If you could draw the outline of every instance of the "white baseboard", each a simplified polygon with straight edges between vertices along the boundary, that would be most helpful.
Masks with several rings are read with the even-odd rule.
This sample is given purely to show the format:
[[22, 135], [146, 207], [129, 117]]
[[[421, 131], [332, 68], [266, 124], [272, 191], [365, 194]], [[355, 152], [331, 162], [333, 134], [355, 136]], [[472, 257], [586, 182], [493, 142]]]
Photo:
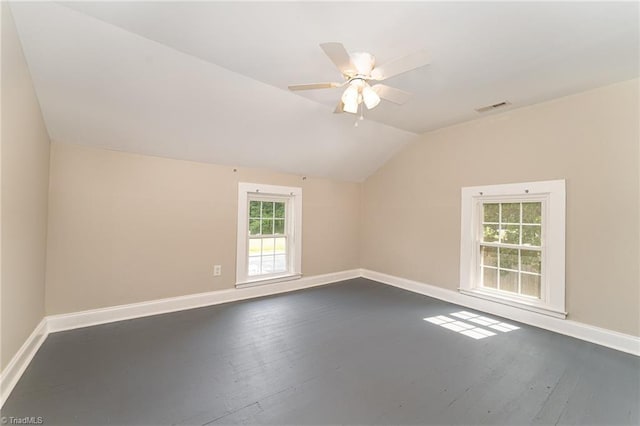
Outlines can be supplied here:
[[48, 334], [47, 323], [47, 318], [45, 317], [39, 323], [7, 365], [0, 375], [0, 408], [3, 406], [9, 395], [28, 366]]
[[363, 268], [362, 277], [448, 302], [474, 309], [545, 329], [635, 355], [640, 357], [640, 337], [633, 336], [598, 327], [570, 320], [560, 319], [487, 300], [465, 295], [455, 291], [415, 281], [369, 270]]
[[359, 277], [362, 272], [358, 269], [339, 272], [305, 277], [295, 280], [243, 288], [235, 288], [149, 301], [137, 303], [51, 316], [47, 317], [49, 332], [56, 332], [124, 320], [190, 309], [282, 293], [336, 282]]

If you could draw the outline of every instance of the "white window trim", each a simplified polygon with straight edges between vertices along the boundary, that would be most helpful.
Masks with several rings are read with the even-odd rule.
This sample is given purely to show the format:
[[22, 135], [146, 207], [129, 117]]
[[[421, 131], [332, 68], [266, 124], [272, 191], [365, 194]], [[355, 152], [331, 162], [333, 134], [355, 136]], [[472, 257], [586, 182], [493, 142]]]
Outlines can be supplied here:
[[[301, 278], [302, 224], [302, 188], [240, 182], [238, 186], [238, 213], [237, 236], [236, 281], [236, 288], [250, 287]], [[287, 242], [290, 268], [286, 273], [248, 277], [248, 208], [249, 194], [257, 194], [267, 197], [278, 197], [289, 198], [287, 217], [293, 229], [291, 237]]]
[[[461, 211], [460, 281], [459, 292], [481, 298], [539, 313], [566, 319], [565, 300], [565, 231], [566, 193], [564, 180], [547, 181], [468, 187], [462, 188]], [[540, 300], [533, 300], [516, 295], [512, 296], [482, 288], [475, 285], [478, 280], [478, 270], [477, 235], [476, 231], [479, 221], [479, 203], [493, 200], [505, 200], [510, 199], [535, 198], [543, 201], [543, 219], [546, 232], [542, 262], [544, 279]]]

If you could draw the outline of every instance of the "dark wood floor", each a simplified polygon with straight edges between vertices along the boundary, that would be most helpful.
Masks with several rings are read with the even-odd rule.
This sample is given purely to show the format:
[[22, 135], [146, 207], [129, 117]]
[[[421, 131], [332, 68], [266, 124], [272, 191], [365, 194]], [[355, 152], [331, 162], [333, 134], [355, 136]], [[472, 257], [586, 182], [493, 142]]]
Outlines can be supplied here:
[[458, 320], [452, 313], [471, 310], [363, 279], [353, 280], [294, 293], [50, 334], [2, 409], [3, 417], [43, 416], [44, 424], [77, 425], [329, 424], [506, 424], [639, 424], [640, 358], [511, 321], [503, 321], [521, 328], [506, 332], [479, 325], [496, 335], [477, 340], [422, 319], [442, 315]]

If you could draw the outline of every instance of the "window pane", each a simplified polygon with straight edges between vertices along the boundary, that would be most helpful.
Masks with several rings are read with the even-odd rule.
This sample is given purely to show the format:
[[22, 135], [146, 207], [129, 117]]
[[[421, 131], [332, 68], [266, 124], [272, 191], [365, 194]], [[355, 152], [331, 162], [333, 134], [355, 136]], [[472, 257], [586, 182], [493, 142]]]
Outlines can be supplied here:
[[275, 205], [275, 217], [278, 218], [285, 218], [285, 203], [283, 202], [276, 202]]
[[500, 290], [512, 292], [518, 292], [518, 273], [511, 271], [500, 270]]
[[277, 234], [284, 234], [284, 227], [285, 229], [284, 222], [285, 222], [284, 219], [275, 219], [274, 222], [274, 233]]
[[287, 270], [286, 259], [287, 255], [276, 255], [275, 258], [274, 272], [284, 272]]
[[498, 240], [499, 235], [498, 230], [498, 225], [484, 225], [483, 236], [483, 241], [486, 242], [497, 242]]
[[541, 225], [522, 225], [522, 244], [524, 245], [541, 246]]
[[260, 255], [261, 253], [261, 248], [262, 240], [258, 238], [258, 239], [253, 238], [255, 239], [249, 239], [249, 256], [253, 256]]
[[493, 288], [497, 288], [497, 269], [485, 268], [483, 268], [483, 286], [486, 287]]
[[522, 203], [523, 213], [523, 223], [534, 223], [541, 224], [541, 208], [542, 202], [536, 202], [534, 203]]
[[256, 235], [260, 234], [260, 220], [258, 219], [250, 219], [249, 222], [249, 234], [252, 235]]
[[258, 275], [260, 274], [261, 256], [251, 256], [250, 258], [249, 256], [248, 269], [248, 275], [251, 276]]
[[264, 235], [271, 235], [274, 233], [273, 224], [273, 219], [262, 219], [262, 225], [261, 234]]
[[521, 250], [521, 270], [524, 271], [537, 273], [541, 273], [541, 252], [537, 251], [529, 250]]
[[491, 222], [498, 223], [499, 221], [499, 204], [495, 203], [490, 203], [492, 204], [484, 204], [484, 222]]
[[503, 203], [502, 206], [502, 214], [501, 223], [520, 223], [520, 203]]
[[521, 294], [535, 297], [540, 298], [541, 284], [541, 278], [539, 275], [525, 274], [521, 274]]
[[286, 238], [276, 238], [275, 241], [275, 253], [286, 253]]
[[502, 225], [501, 234], [502, 238], [501, 242], [508, 244], [520, 244], [520, 225]]
[[252, 218], [259, 218], [260, 216], [260, 201], [250, 201], [249, 213], [249, 217]]
[[489, 247], [481, 246], [481, 253], [482, 265], [487, 266], [492, 266], [497, 267], [497, 247]]
[[263, 239], [262, 240], [262, 254], [265, 255], [270, 255], [274, 253], [275, 247], [275, 239], [273, 238], [265, 238]]
[[264, 274], [268, 274], [274, 272], [274, 257], [272, 256], [263, 256], [262, 259], [262, 265], [261, 263], [262, 268], [261, 273]]
[[513, 249], [499, 248], [500, 258], [500, 268], [505, 269], [509, 269], [518, 270], [518, 249]]
[[274, 210], [274, 203], [272, 202], [262, 202], [262, 217], [265, 218], [273, 218]]
[[250, 201], [249, 204], [249, 217], [254, 218], [259, 218], [260, 216], [260, 201]]

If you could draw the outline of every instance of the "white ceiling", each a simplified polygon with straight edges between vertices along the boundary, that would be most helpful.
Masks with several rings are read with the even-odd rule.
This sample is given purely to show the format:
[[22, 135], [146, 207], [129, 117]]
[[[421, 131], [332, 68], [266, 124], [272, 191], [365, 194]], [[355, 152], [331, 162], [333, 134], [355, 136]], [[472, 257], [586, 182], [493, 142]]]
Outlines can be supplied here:
[[[479, 117], [473, 109], [507, 99], [515, 108], [638, 76], [639, 50], [638, 3], [583, 2], [553, 3], [457, 3], [333, 3], [79, 2], [66, 4], [42, 3], [11, 4], [51, 138], [57, 140], [171, 157], [226, 164], [263, 167], [287, 172], [362, 181], [418, 133]], [[415, 94], [403, 107], [382, 102], [357, 129], [353, 127], [354, 116], [331, 114], [340, 95], [339, 89], [290, 93], [287, 84], [338, 81], [341, 77], [317, 45], [329, 41], [340, 41], [351, 51], [368, 51], [377, 56], [378, 64], [425, 48], [431, 55], [432, 65], [386, 80], [388, 84]]]

